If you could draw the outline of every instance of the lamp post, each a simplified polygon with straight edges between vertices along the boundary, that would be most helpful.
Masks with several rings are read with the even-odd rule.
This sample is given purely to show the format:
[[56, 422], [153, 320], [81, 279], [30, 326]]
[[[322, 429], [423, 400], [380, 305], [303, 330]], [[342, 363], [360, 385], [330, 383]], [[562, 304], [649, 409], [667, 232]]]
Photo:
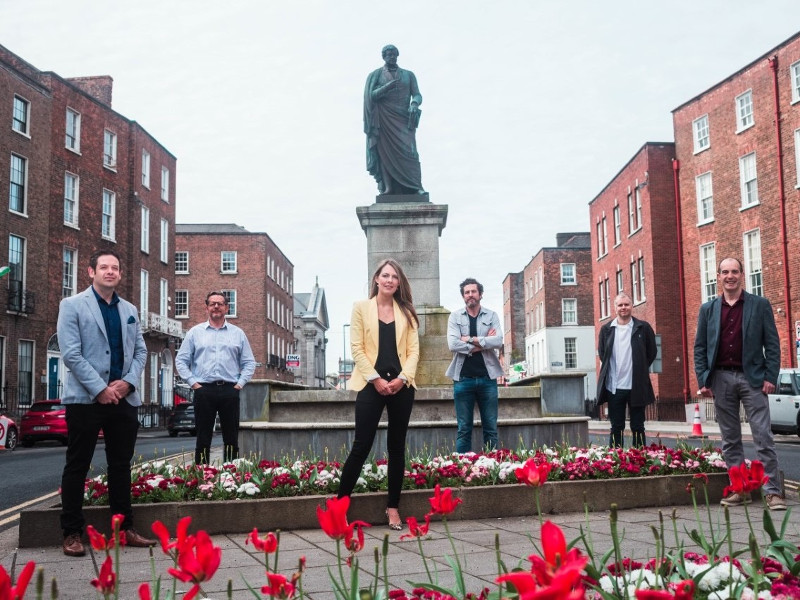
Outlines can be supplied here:
[[346, 349], [346, 328], [350, 327], [350, 323], [345, 323], [343, 326], [343, 358], [342, 362], [343, 382], [343, 389], [345, 390], [347, 389], [346, 364], [346, 358], [347, 354]]

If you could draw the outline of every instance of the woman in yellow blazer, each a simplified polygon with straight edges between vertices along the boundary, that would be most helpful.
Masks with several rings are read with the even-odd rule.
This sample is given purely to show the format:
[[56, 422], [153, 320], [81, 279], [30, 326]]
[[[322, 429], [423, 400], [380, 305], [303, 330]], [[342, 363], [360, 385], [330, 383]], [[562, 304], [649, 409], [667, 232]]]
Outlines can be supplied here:
[[394, 259], [386, 259], [379, 264], [370, 283], [369, 299], [354, 303], [351, 319], [351, 345], [354, 367], [350, 381], [351, 389], [357, 391], [355, 417], [355, 436], [351, 451], [342, 470], [338, 497], [350, 496], [359, 478], [363, 465], [371, 451], [380, 418], [385, 406], [388, 418], [387, 442], [388, 460], [388, 495], [386, 515], [391, 529], [402, 530], [402, 522], [398, 511], [405, 466], [406, 435], [414, 399], [415, 388], [414, 379], [419, 358], [418, 317], [414, 308], [409, 282], [399, 264]]

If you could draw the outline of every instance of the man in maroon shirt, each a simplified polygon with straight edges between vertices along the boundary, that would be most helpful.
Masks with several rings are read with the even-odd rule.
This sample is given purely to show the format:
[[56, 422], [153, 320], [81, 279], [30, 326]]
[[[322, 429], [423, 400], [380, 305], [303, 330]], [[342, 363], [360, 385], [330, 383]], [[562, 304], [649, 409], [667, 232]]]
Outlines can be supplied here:
[[[768, 395], [774, 391], [780, 367], [780, 345], [771, 305], [767, 299], [746, 292], [743, 288], [744, 275], [741, 262], [734, 258], [726, 258], [719, 263], [718, 280], [723, 292], [720, 296], [702, 305], [699, 313], [694, 351], [695, 369], [700, 387], [698, 394], [705, 397], [713, 397], [717, 420], [722, 437], [722, 451], [728, 467], [738, 466], [745, 462], [741, 435], [740, 404], [744, 406], [759, 459], [763, 464], [769, 480], [763, 487], [766, 503], [771, 510], [786, 510], [786, 504], [782, 496], [782, 488], [770, 421]], [[721, 504], [729, 506], [741, 505], [750, 499], [734, 492], [721, 500]]]

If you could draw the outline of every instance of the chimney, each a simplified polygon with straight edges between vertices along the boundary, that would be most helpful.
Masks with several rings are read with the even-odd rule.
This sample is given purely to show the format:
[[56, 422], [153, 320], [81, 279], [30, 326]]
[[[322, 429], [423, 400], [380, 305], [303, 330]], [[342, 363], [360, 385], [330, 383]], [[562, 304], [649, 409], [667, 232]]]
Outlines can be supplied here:
[[83, 91], [109, 107], [113, 106], [112, 105], [113, 77], [106, 75], [101, 76], [94, 76], [67, 78], [68, 81], [76, 86]]

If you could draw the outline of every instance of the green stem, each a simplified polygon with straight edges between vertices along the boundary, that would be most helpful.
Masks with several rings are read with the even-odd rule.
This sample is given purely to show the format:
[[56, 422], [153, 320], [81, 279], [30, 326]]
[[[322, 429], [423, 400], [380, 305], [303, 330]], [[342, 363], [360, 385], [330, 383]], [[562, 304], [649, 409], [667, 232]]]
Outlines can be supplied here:
[[456, 582], [462, 599], [466, 594], [465, 585], [463, 576], [463, 572], [461, 564], [455, 545], [454, 541], [450, 533], [448, 523], [446, 517], [443, 517], [443, 521], [446, 533], [452, 547], [454, 560], [456, 564], [457, 570], [455, 574], [456, 576]]
[[348, 587], [346, 583], [344, 578], [344, 574], [342, 566], [341, 547], [341, 540], [337, 539], [336, 549], [337, 557], [337, 562], [340, 580], [345, 597], [349, 595], [348, 591]]
[[706, 506], [709, 526], [711, 539], [711, 546], [713, 549], [714, 556], [710, 556], [708, 560], [715, 562], [718, 556], [716, 538], [715, 529], [713, 524], [708, 493], [708, 487], [704, 481], [703, 486], [704, 495]]
[[427, 563], [427, 558], [424, 553], [423, 548], [421, 537], [418, 536], [417, 539], [420, 555], [423, 561], [424, 566], [428, 577], [428, 581], [432, 584], [434, 583], [432, 576]]
[[[612, 503], [610, 509], [610, 526], [613, 544], [613, 548], [615, 571], [621, 574], [621, 577], [623, 581], [623, 589], [627, 589], [626, 579], [624, 572], [621, 568], [621, 552], [618, 537], [617, 523], [618, 517], [618, 507], [616, 503]], [[611, 577], [615, 590], [616, 597], [622, 597], [618, 585], [618, 577]]]
[[535, 500], [537, 513], [539, 520], [541, 530], [543, 524], [542, 511], [541, 513], [540, 501], [539, 488], [537, 485], [534, 489]]

